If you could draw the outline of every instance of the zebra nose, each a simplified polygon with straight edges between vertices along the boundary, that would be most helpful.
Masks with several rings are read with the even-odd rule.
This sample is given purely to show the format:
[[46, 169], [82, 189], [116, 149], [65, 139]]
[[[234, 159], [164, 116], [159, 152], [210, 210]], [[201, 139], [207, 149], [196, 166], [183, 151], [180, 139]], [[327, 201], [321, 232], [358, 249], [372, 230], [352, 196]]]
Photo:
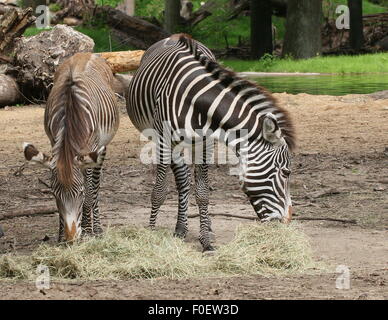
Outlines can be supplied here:
[[283, 222], [285, 223], [289, 223], [291, 221], [292, 217], [292, 206], [289, 206], [285, 216], [284, 215]]
[[67, 241], [71, 241], [75, 240], [76, 236], [76, 225], [74, 221], [73, 220], [71, 227], [71, 229], [67, 223], [65, 226], [65, 240]]

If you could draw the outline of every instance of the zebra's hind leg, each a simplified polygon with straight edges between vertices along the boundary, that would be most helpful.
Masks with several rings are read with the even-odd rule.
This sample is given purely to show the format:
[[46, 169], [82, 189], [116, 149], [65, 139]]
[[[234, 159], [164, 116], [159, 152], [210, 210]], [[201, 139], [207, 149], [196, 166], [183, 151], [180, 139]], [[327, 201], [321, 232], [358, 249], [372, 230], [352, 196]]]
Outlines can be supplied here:
[[210, 238], [211, 224], [210, 218], [208, 214], [209, 194], [208, 171], [208, 164], [196, 164], [195, 167], [195, 181], [196, 199], [199, 210], [200, 218], [200, 234], [199, 239], [203, 247], [203, 251], [214, 251], [214, 248], [211, 244]]
[[164, 202], [166, 198], [167, 194], [167, 184], [166, 175], [168, 164], [158, 164], [157, 167], [156, 180], [153, 189], [151, 197], [151, 202], [152, 206], [150, 219], [149, 224], [149, 228], [154, 229], [155, 228], [156, 220], [159, 210], [161, 206]]
[[171, 165], [172, 170], [174, 174], [176, 184], [179, 197], [178, 213], [177, 222], [174, 235], [183, 239], [185, 238], [188, 230], [187, 214], [188, 208], [188, 203], [190, 188], [190, 176], [191, 176], [189, 167], [184, 162], [183, 157], [179, 156]]

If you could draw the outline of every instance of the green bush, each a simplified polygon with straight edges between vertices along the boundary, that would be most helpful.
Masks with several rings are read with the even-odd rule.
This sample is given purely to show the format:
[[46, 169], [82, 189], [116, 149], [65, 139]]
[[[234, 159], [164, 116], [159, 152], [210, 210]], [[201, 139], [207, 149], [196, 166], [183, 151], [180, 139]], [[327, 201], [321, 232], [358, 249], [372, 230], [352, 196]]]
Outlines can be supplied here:
[[53, 3], [49, 5], [49, 8], [51, 12], [57, 12], [61, 10], [63, 8], [57, 3]]
[[[118, 6], [117, 5], [123, 2], [125, 0], [96, 0], [95, 3], [100, 6], [110, 6], [114, 8]], [[136, 3], [137, 5], [137, 2]]]

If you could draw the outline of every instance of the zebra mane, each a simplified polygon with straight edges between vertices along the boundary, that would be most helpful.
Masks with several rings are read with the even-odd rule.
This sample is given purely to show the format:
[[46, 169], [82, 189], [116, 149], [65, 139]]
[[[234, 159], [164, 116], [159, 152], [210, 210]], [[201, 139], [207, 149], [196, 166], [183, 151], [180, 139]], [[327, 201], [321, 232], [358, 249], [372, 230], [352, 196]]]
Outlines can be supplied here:
[[280, 128], [288, 146], [292, 151], [295, 147], [296, 143], [296, 138], [294, 126], [288, 111], [278, 105], [277, 101], [269, 91], [253, 82], [240, 77], [234, 72], [222, 66], [201, 51], [201, 44], [186, 34], [180, 34], [178, 35], [174, 35], [178, 40], [178, 41], [186, 46], [197, 61], [203, 65], [207, 72], [211, 73], [213, 78], [220, 80], [220, 84], [226, 87], [231, 86], [233, 92], [238, 93], [246, 89], [254, 89], [252, 90], [247, 90], [243, 97], [247, 99], [253, 96], [259, 95], [263, 95], [267, 100], [271, 102], [271, 108], [276, 108], [272, 113], [277, 117]]
[[110, 70], [101, 59], [95, 57], [89, 53], [77, 53], [62, 64], [58, 69], [55, 75], [54, 84], [48, 99], [46, 108], [52, 112], [49, 121], [57, 134], [55, 146], [52, 153], [56, 155], [56, 167], [59, 181], [66, 187], [70, 187], [73, 181], [74, 163], [74, 158], [84, 150], [92, 134], [90, 119], [87, 112], [82, 106], [79, 98], [74, 90], [79, 84], [79, 79], [76, 75], [90, 69], [88, 72], [93, 72], [95, 79], [105, 79], [107, 87], [114, 75], [109, 74]]

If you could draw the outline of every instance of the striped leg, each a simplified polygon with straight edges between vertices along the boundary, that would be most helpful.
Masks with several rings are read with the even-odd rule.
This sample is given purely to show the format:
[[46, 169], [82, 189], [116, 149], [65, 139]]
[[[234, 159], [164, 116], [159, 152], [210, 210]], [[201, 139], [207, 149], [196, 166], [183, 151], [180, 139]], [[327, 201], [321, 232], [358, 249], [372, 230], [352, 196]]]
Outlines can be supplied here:
[[152, 192], [151, 199], [152, 206], [150, 219], [149, 223], [149, 227], [153, 229], [155, 228], [156, 220], [159, 210], [161, 206], [164, 202], [166, 198], [167, 194], [167, 186], [166, 173], [168, 168], [168, 164], [158, 164], [157, 166], [156, 181]]
[[84, 174], [85, 196], [83, 207], [83, 211], [81, 223], [82, 232], [82, 236], [89, 236], [93, 235], [93, 220], [92, 216], [93, 204], [93, 168], [85, 169]]
[[211, 223], [210, 218], [208, 214], [209, 194], [208, 171], [208, 164], [196, 164], [195, 167], [195, 179], [196, 199], [199, 210], [200, 218], [200, 234], [199, 239], [203, 247], [203, 251], [213, 251], [214, 249], [211, 243], [210, 239]]
[[102, 165], [98, 167], [93, 169], [93, 192], [94, 190], [93, 197], [93, 212], [92, 210], [93, 218], [93, 233], [94, 235], [98, 235], [103, 233], [103, 230], [101, 226], [99, 210], [99, 194], [100, 186], [102, 175]]
[[170, 165], [174, 174], [177, 188], [179, 195], [179, 204], [177, 222], [174, 235], [181, 238], [185, 239], [188, 229], [187, 215], [188, 207], [188, 203], [190, 188], [190, 170], [188, 166], [184, 162], [183, 157], [179, 156], [177, 160]]
[[59, 215], [59, 228], [58, 243], [62, 243], [64, 240], [64, 235], [65, 237], [64, 230], [64, 224], [62, 215]]
[[103, 231], [101, 227], [99, 215], [99, 193], [102, 171], [102, 166], [106, 153], [106, 149], [101, 156], [101, 162], [98, 166], [94, 168], [90, 168], [86, 169], [84, 174], [85, 186], [85, 199], [83, 207], [83, 213], [81, 225], [83, 234], [86, 235], [92, 235], [101, 234]]

